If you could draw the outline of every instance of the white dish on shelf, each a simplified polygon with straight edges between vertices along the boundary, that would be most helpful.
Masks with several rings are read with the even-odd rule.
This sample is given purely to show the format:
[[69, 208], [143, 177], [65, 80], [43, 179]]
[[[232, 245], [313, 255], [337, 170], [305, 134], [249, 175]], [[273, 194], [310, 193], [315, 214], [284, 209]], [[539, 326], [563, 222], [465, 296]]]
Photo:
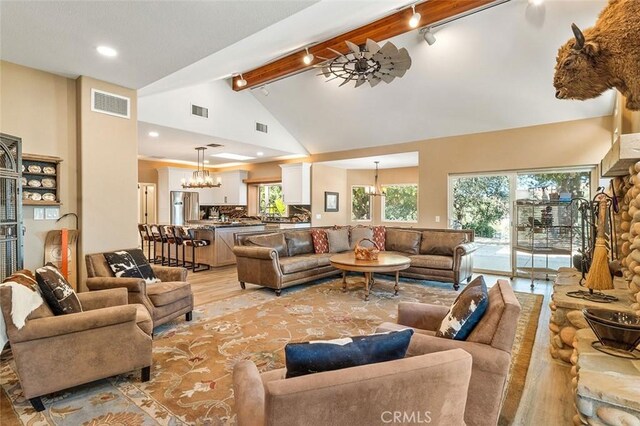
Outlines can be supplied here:
[[27, 186], [27, 178], [22, 177], [21, 180], [21, 185], [24, 186], [22, 187]]
[[29, 165], [28, 167], [28, 171], [31, 173], [40, 173], [42, 172], [42, 168], [40, 166], [36, 165]]
[[42, 198], [41, 194], [37, 193], [32, 193], [30, 199], [34, 201], [41, 201], [42, 199]]
[[56, 201], [56, 197], [55, 194], [46, 192], [42, 196], [42, 200], [47, 201]]
[[56, 170], [55, 167], [49, 166], [44, 166], [42, 170], [44, 171], [41, 171], [45, 174], [54, 175], [56, 174]]
[[47, 178], [45, 178], [41, 180], [42, 187], [47, 188], [54, 188], [56, 184], [56, 183], [55, 179]]
[[42, 186], [42, 184], [39, 180], [33, 179], [28, 181], [28, 185], [29, 187], [33, 187], [37, 188]]
[[22, 195], [23, 200], [27, 200], [31, 199], [31, 197], [32, 193], [27, 191], [23, 191], [23, 197]]

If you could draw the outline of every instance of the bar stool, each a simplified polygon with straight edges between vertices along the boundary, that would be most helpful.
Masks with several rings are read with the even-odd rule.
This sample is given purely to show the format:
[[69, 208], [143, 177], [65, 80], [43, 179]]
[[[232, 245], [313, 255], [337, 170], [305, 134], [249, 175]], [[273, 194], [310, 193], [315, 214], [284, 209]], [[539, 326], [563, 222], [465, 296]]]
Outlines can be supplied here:
[[[184, 239], [181, 232], [177, 226], [166, 226], [167, 239], [175, 245], [175, 259], [176, 263], [175, 266], [181, 266], [186, 267], [187, 261], [186, 262]], [[179, 249], [181, 248], [182, 254], [182, 263], [180, 263]]]
[[[173, 226], [165, 225], [167, 226], [161, 226], [160, 228], [166, 240], [167, 244], [167, 259], [166, 266], [179, 266], [178, 251], [178, 243], [173, 232]], [[175, 256], [176, 257], [172, 258], [172, 246], [176, 247], [175, 248]]]
[[141, 240], [142, 250], [144, 254], [144, 246], [146, 241], [147, 247], [147, 258], [148, 262], [152, 262], [151, 251], [151, 246], [153, 239], [153, 237], [150, 232], [150, 228], [145, 224], [138, 224], [138, 229]]
[[[167, 240], [161, 225], [154, 224], [149, 227], [151, 234], [153, 238], [154, 246], [154, 255], [153, 263], [158, 264], [165, 265], [165, 244], [167, 244]], [[160, 244], [161, 248], [161, 255], [160, 258], [157, 254], [157, 244]]]
[[211, 241], [204, 239], [195, 239], [192, 232], [186, 228], [182, 227], [174, 227], [179, 234], [183, 241], [183, 245], [186, 246], [191, 247], [192, 251], [192, 259], [190, 263], [190, 267], [192, 268], [192, 272], [198, 272], [210, 270], [210, 265], [206, 264], [201, 264], [196, 262], [196, 249], [200, 247], [204, 247], [210, 245]]

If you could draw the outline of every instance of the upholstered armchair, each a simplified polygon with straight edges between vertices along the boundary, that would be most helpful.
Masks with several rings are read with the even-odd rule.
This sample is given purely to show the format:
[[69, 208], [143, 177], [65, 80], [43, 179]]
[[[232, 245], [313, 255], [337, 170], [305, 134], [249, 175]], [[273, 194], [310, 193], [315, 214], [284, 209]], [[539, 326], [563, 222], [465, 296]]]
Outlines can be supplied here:
[[417, 303], [398, 303], [398, 324], [384, 323], [378, 327], [377, 332], [382, 332], [412, 327], [415, 331], [406, 356], [415, 356], [460, 348], [472, 355], [473, 364], [465, 415], [466, 425], [496, 425], [502, 405], [511, 359], [511, 352], [514, 341], [521, 307], [508, 280], [499, 280], [489, 291], [489, 306], [482, 318], [465, 341], [455, 340], [434, 336], [441, 322], [448, 312], [448, 307]]
[[123, 288], [77, 294], [84, 312], [55, 316], [45, 304], [29, 315], [24, 326], [18, 330], [12, 320], [12, 288], [4, 284], [0, 289], [0, 304], [18, 376], [25, 396], [37, 411], [45, 410], [41, 396], [86, 383], [142, 368], [142, 381], [149, 380], [152, 361], [151, 317], [143, 306], [127, 304], [127, 292]]
[[86, 284], [90, 291], [122, 287], [127, 288], [129, 304], [141, 304], [145, 306], [151, 315], [154, 328], [184, 314], [187, 321], [191, 321], [193, 306], [193, 295], [190, 285], [187, 281], [187, 269], [180, 267], [171, 267], [151, 265], [155, 275], [162, 281], [158, 283], [148, 284], [141, 278], [117, 278], [114, 274], [102, 253], [90, 254], [85, 256], [88, 277]]
[[312, 374], [285, 379], [286, 369], [273, 370], [260, 374], [254, 363], [248, 360], [237, 362], [233, 374], [234, 392], [238, 426], [360, 425], [365, 426], [388, 423], [427, 423], [437, 425], [465, 425], [463, 420], [467, 392], [471, 371], [471, 357], [465, 351], [459, 349], [398, 360]]

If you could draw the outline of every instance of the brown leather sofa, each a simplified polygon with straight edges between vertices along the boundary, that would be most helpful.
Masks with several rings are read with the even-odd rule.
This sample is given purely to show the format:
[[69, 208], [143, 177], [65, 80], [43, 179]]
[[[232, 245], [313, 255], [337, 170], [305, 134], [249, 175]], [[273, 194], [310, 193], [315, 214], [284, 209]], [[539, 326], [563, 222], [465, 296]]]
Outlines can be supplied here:
[[465, 403], [471, 370], [471, 356], [461, 349], [419, 356], [285, 379], [286, 369], [273, 370], [260, 374], [254, 363], [247, 360], [236, 363], [233, 374], [234, 390], [238, 426], [270, 426], [337, 425], [366, 426], [390, 423], [399, 424], [426, 424], [459, 426], [464, 424]]
[[115, 276], [101, 252], [96, 254], [89, 254], [85, 256], [88, 277], [86, 284], [90, 291], [124, 287], [128, 292], [128, 299], [130, 304], [140, 304], [146, 307], [150, 314], [153, 321], [153, 328], [172, 320], [181, 315], [185, 315], [187, 321], [191, 321], [193, 306], [193, 295], [190, 285], [187, 281], [187, 269], [180, 267], [170, 267], [151, 265], [154, 273], [162, 282], [147, 285], [143, 279], [135, 278], [119, 278]]
[[434, 336], [435, 332], [448, 311], [448, 307], [417, 303], [400, 303], [398, 307], [398, 324], [382, 323], [375, 332], [384, 332], [412, 327], [415, 331], [406, 356], [414, 356], [460, 348], [471, 354], [473, 365], [465, 415], [465, 423], [471, 426], [496, 425], [502, 405], [506, 382], [510, 366], [512, 349], [521, 308], [509, 282], [505, 280], [499, 280], [489, 291], [489, 305], [483, 317], [465, 341], [453, 340]]
[[36, 411], [44, 411], [41, 396], [86, 383], [142, 368], [142, 381], [149, 380], [152, 361], [152, 322], [148, 312], [142, 305], [127, 305], [127, 293], [124, 288], [82, 293], [77, 293], [83, 312], [55, 316], [46, 305], [39, 307], [27, 317], [26, 324], [19, 330], [12, 322], [12, 289], [8, 286], [0, 286], [0, 303], [13, 356], [24, 395], [31, 403]]
[[[315, 254], [310, 229], [300, 230], [268, 231], [264, 232], [237, 234], [235, 238], [234, 254], [236, 255], [238, 279], [243, 289], [246, 282], [272, 288], [279, 296], [283, 288], [338, 274], [341, 272], [331, 265], [329, 258], [337, 253]], [[457, 291], [461, 282], [470, 280], [473, 268], [473, 253], [476, 249], [473, 230], [458, 230], [415, 228], [387, 228], [385, 250], [408, 256], [411, 260], [411, 267], [401, 272], [400, 276], [410, 278], [451, 282]]]

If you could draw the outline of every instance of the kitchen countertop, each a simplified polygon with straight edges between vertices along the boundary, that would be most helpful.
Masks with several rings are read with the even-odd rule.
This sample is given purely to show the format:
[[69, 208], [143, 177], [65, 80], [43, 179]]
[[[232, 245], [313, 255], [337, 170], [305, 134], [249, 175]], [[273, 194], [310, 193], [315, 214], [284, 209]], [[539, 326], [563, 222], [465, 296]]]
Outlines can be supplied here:
[[197, 220], [195, 221], [189, 221], [189, 226], [196, 228], [214, 228], [237, 227], [249, 227], [264, 226], [264, 223], [258, 222], [251, 222], [247, 223], [243, 222], [221, 222], [209, 220]]

